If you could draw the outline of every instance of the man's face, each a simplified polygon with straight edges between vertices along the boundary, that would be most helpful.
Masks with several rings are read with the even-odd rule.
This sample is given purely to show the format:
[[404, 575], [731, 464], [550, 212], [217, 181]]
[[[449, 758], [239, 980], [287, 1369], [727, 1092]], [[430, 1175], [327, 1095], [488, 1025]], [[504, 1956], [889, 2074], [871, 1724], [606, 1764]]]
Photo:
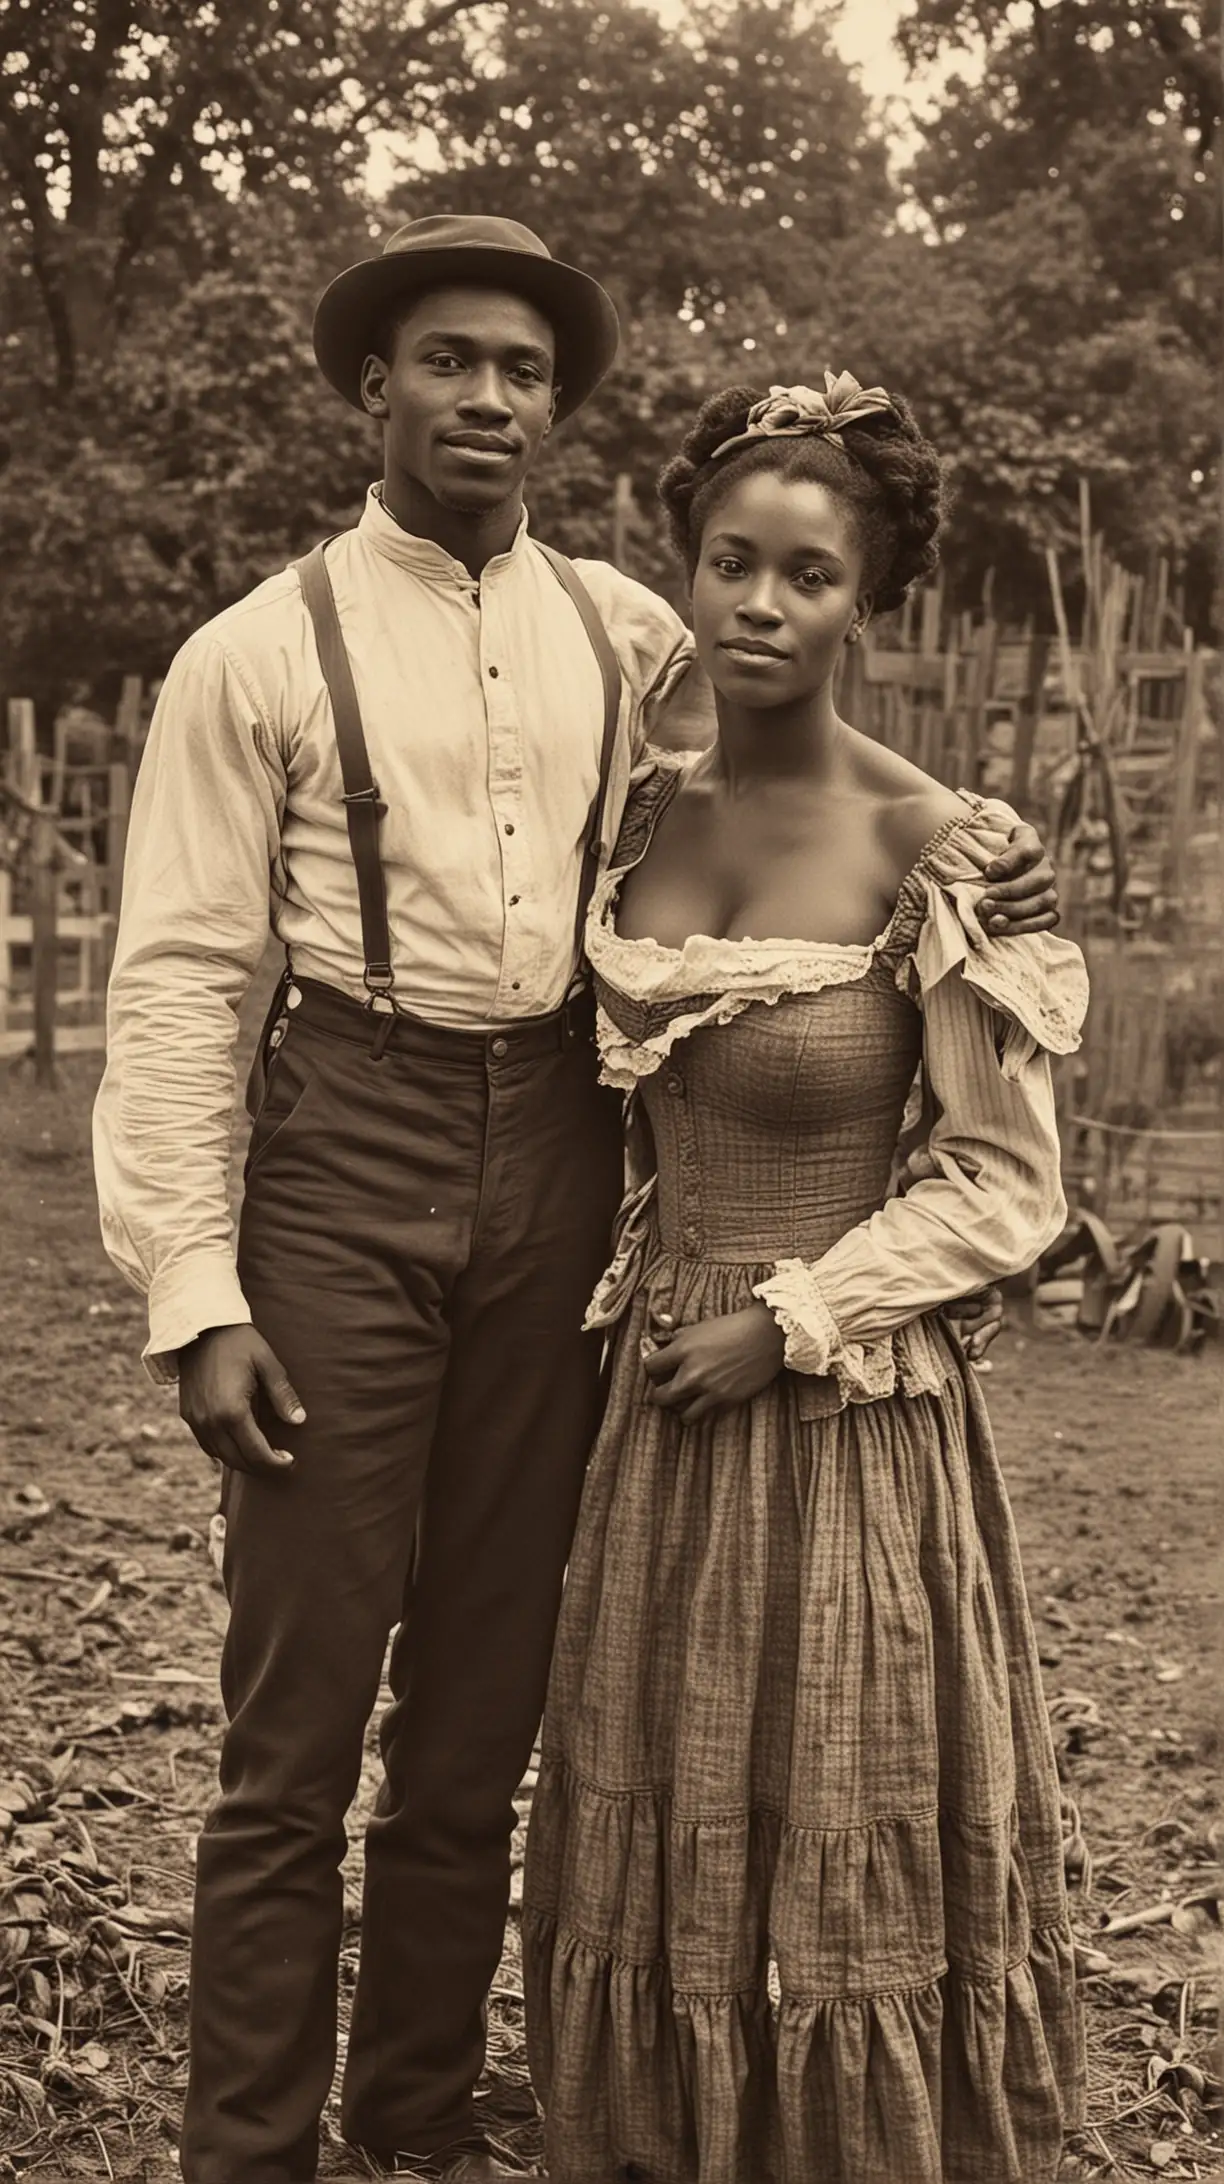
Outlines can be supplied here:
[[551, 424], [557, 392], [554, 382], [555, 340], [550, 323], [527, 300], [489, 288], [456, 286], [437, 289], [408, 306], [396, 329], [390, 358], [367, 358], [361, 386], [367, 409], [386, 423], [386, 473], [397, 473], [425, 488], [442, 507], [473, 514], [488, 513], [517, 495]]

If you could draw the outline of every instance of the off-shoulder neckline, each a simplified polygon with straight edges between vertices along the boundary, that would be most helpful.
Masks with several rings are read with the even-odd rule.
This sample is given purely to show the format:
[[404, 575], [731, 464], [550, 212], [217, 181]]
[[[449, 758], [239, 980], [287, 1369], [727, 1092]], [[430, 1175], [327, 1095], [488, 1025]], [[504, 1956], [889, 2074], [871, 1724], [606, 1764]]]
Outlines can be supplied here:
[[[869, 962], [886, 951], [904, 911], [910, 907], [917, 894], [920, 904], [924, 899], [921, 892], [930, 864], [951, 838], [985, 809], [986, 800], [966, 790], [954, 791], [965, 803], [965, 811], [950, 817], [930, 836], [899, 884], [896, 900], [886, 926], [870, 941], [845, 943], [775, 936], [766, 939], [753, 936], [728, 937], [694, 933], [679, 948], [648, 935], [632, 936], [620, 934], [615, 925], [615, 910], [623, 878], [642, 862], [649, 849], [658, 822], [687, 769], [683, 764], [658, 767], [660, 780], [641, 845], [623, 865], [613, 864], [607, 876], [612, 883], [603, 908], [604, 932], [622, 948], [653, 950], [656, 956], [682, 961], [694, 945], [740, 951], [785, 951], [861, 959]], [[639, 794], [653, 785], [650, 776], [638, 786]]]

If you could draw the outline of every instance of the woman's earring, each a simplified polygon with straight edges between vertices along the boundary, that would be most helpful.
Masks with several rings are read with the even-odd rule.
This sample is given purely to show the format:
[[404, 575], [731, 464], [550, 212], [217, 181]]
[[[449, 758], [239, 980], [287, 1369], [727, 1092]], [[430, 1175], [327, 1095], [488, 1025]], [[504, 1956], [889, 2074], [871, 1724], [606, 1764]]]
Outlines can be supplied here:
[[861, 634], [861, 625], [856, 625], [851, 627], [847, 634], [847, 643], [854, 644], [858, 642]]

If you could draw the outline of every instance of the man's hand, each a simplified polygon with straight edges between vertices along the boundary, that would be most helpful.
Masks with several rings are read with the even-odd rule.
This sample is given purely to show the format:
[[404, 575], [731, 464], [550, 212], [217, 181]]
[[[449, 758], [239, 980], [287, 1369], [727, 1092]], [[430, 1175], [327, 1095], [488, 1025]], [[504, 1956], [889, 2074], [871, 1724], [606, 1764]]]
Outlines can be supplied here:
[[1012, 831], [1007, 849], [984, 868], [988, 891], [978, 900], [977, 913], [983, 928], [994, 937], [1012, 937], [1049, 930], [1056, 926], [1060, 918], [1056, 877], [1053, 865], [1035, 829], [1023, 822]]
[[290, 1452], [272, 1447], [256, 1423], [253, 1400], [262, 1387], [279, 1419], [300, 1425], [307, 1415], [276, 1356], [265, 1340], [250, 1325], [234, 1325], [207, 1330], [179, 1354], [179, 1412], [206, 1455], [236, 1470], [254, 1475], [291, 1468], [294, 1460]]
[[1002, 1329], [1004, 1319], [1003, 1292], [996, 1286], [957, 1300], [944, 1307], [944, 1316], [951, 1323], [953, 1331], [970, 1363], [980, 1362]]
[[691, 1424], [723, 1408], [749, 1400], [776, 1378], [784, 1363], [785, 1337], [766, 1304], [755, 1299], [749, 1307], [670, 1332], [668, 1315], [659, 1315], [654, 1323], [656, 1347], [644, 1360], [651, 1402], [675, 1411], [684, 1424]]

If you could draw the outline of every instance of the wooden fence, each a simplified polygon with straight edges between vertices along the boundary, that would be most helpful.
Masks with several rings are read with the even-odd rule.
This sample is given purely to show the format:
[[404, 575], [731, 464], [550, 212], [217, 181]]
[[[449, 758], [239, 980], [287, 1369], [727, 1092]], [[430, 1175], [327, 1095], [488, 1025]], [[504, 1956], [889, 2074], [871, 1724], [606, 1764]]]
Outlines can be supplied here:
[[1171, 942], [1146, 941], [1119, 934], [1083, 936], [1093, 994], [1080, 1052], [1055, 1065], [1067, 1193], [1088, 1203], [1119, 1232], [1150, 1222], [1180, 1220], [1190, 1228], [1200, 1254], [1224, 1259], [1224, 1130], [1224, 945], [1219, 938]]
[[145, 707], [141, 679], [128, 677], [113, 725], [66, 709], [57, 722], [49, 754], [38, 746], [33, 705], [23, 698], [8, 699], [0, 789], [0, 1058], [32, 1053], [39, 1081], [50, 1082], [56, 1052], [99, 1048], [104, 1041], [104, 999], [118, 913], [131, 791], [140, 754]]

